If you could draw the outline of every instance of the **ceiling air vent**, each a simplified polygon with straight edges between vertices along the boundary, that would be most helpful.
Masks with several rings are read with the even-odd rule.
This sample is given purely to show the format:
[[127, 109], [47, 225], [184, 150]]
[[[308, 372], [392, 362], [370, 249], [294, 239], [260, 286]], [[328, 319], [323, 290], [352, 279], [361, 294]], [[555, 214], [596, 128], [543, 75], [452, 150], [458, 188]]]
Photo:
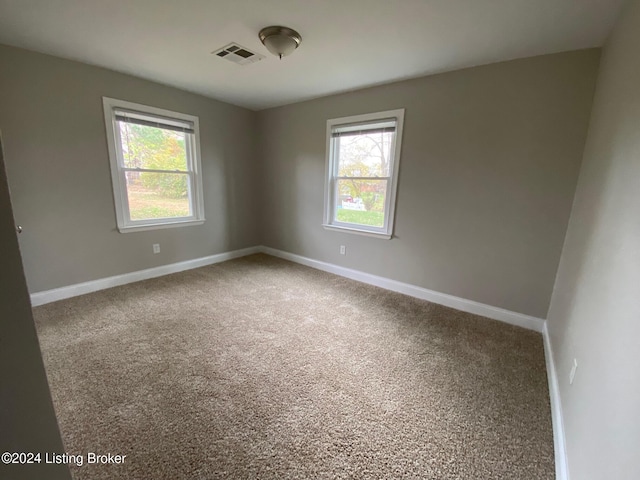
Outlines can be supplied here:
[[232, 43], [220, 49], [213, 51], [212, 54], [240, 65], [245, 65], [256, 62], [265, 58], [263, 55], [250, 51], [250, 50], [235, 43]]

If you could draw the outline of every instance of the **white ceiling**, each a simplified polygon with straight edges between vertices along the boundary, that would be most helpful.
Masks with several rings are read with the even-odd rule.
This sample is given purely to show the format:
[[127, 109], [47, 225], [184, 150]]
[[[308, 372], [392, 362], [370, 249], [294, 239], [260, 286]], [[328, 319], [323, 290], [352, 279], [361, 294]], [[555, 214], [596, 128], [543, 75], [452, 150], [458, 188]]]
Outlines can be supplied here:
[[[256, 110], [391, 81], [511, 59], [603, 45], [623, 0], [112, 0], [0, 0], [0, 42], [121, 71]], [[302, 45], [290, 56], [280, 60], [268, 53], [257, 37], [259, 29], [269, 25], [283, 25], [296, 29], [303, 37]], [[209, 53], [233, 41], [268, 57], [249, 66], [239, 66]]]

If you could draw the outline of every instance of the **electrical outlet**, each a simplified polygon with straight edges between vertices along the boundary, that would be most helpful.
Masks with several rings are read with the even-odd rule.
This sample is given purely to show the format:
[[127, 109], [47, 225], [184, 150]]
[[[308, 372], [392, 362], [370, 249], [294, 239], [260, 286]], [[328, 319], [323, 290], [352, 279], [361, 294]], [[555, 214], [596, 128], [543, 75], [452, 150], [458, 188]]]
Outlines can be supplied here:
[[340, 254], [342, 255], [346, 255], [346, 247], [345, 245], [341, 245], [340, 248]]
[[153, 253], [155, 254], [159, 254], [160, 252], [160, 244], [153, 244]]
[[570, 372], [569, 379], [570, 385], [573, 384], [574, 379], [578, 365], [577, 363], [577, 359], [574, 358], [573, 360], [573, 364]]

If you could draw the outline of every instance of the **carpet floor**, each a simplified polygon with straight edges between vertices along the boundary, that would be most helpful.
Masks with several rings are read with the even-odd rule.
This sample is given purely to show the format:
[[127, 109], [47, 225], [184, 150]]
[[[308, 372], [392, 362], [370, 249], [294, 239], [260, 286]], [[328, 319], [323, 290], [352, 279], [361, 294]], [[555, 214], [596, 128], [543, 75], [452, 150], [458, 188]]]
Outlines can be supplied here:
[[537, 333], [458, 311], [260, 254], [60, 301], [33, 309], [43, 355], [66, 451], [70, 454], [126, 454], [125, 464], [71, 466], [76, 480], [110, 479], [319, 478], [554, 479], [553, 443], [542, 337]]

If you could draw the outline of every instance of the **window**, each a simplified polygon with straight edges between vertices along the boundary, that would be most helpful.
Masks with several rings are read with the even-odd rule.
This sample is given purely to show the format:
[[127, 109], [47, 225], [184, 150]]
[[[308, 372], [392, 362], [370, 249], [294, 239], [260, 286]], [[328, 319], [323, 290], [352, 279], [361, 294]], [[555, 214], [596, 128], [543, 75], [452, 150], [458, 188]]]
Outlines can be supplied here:
[[103, 101], [117, 221], [117, 225], [120, 232], [203, 224], [204, 220], [198, 124], [198, 117], [104, 97]]
[[327, 124], [327, 159], [325, 193], [325, 210], [324, 227], [330, 229], [335, 229], [376, 236], [389, 239], [392, 235], [404, 110], [396, 110], [329, 120]]

